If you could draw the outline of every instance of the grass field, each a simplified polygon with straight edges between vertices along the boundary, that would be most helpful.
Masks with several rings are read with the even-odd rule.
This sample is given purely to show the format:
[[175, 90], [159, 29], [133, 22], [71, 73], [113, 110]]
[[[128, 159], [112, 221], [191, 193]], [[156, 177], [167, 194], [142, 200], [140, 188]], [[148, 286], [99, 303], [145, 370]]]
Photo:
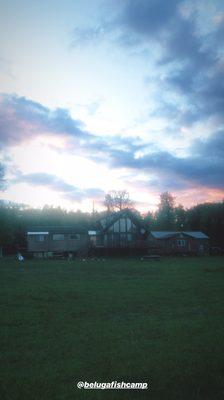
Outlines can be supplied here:
[[[28, 261], [21, 263], [12, 260], [0, 262], [1, 344], [1, 370], [0, 374], [1, 388], [0, 400], [103, 399], [150, 399], [219, 400], [224, 398], [224, 257], [202, 257], [198, 258], [165, 258], [160, 261], [141, 262], [133, 259], [79, 262], [53, 261]], [[148, 382], [149, 390], [79, 390], [75, 387], [78, 381], [99, 382], [110, 382], [114, 380], [128, 382]]]

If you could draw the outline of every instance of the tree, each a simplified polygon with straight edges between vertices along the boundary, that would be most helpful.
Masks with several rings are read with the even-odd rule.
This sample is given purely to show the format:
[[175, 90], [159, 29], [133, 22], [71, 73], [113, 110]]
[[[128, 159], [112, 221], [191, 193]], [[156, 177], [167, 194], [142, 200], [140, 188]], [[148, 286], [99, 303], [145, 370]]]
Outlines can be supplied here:
[[167, 230], [171, 230], [175, 228], [175, 200], [174, 196], [170, 193], [169, 192], [165, 192], [160, 195], [160, 201], [158, 210], [157, 215], [157, 220], [158, 228], [161, 229]]
[[224, 246], [224, 202], [218, 202], [216, 203], [209, 203], [199, 204], [193, 207], [186, 211], [186, 218], [187, 228], [190, 230], [200, 230], [205, 233], [210, 237], [210, 243], [213, 245]]
[[17, 222], [18, 210], [16, 206], [16, 205], [8, 203], [8, 204], [3, 201], [0, 201], [0, 254], [2, 257], [3, 251], [6, 253], [6, 251], [12, 252], [14, 250], [15, 240], [15, 229]]
[[144, 217], [144, 221], [145, 225], [148, 229], [149, 230], [153, 230], [155, 227], [156, 220], [155, 219], [155, 215], [151, 212], [149, 211]]
[[186, 216], [186, 212], [183, 206], [184, 205], [179, 204], [174, 210], [175, 217], [175, 221], [176, 229], [179, 230], [184, 230], [185, 228]]
[[[2, 218], [0, 220], [1, 227], [0, 228], [0, 257], [2, 256], [3, 252], [3, 243], [5, 243], [4, 238], [4, 230], [5, 228], [3, 224]], [[5, 188], [5, 178], [4, 180], [5, 173], [5, 169], [3, 165], [3, 164], [0, 163], [0, 191], [3, 191]], [[2, 217], [1, 212], [2, 210], [0, 212], [0, 216]]]
[[105, 195], [104, 205], [106, 206], [108, 212], [113, 212], [117, 210], [121, 210], [128, 207], [132, 207], [133, 206], [133, 202], [131, 201], [129, 197], [129, 193], [125, 190], [121, 191], [112, 191]]
[[107, 209], [107, 212], [109, 213], [113, 211], [114, 211], [114, 203], [112, 195], [109, 193], [105, 195], [104, 204]]

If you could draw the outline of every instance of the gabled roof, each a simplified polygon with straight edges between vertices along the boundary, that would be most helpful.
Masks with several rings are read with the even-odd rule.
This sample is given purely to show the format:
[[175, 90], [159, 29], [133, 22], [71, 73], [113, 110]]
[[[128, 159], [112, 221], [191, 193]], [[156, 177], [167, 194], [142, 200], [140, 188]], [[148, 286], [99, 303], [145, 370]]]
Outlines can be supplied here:
[[203, 232], [197, 231], [158, 231], [151, 231], [151, 234], [157, 239], [166, 239], [177, 236], [177, 235], [181, 234], [186, 235], [193, 238], [198, 239], [208, 239], [209, 237], [205, 234]]
[[127, 208], [109, 215], [104, 217], [99, 220], [98, 221], [98, 225], [101, 229], [101, 230], [105, 231], [111, 226], [118, 220], [121, 218], [125, 217], [129, 217], [138, 227], [144, 227], [143, 223], [133, 211]]
[[68, 226], [57, 226], [44, 225], [40, 226], [34, 226], [27, 228], [27, 232], [31, 233], [38, 232], [48, 232], [52, 234], [70, 234], [83, 233], [87, 233], [88, 231], [85, 227], [76, 225]]

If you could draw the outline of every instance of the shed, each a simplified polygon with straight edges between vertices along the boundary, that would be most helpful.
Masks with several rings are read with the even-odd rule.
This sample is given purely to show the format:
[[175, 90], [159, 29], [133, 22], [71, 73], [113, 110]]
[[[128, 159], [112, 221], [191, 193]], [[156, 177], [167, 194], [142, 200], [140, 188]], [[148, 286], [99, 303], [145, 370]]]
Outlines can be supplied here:
[[200, 231], [151, 231], [148, 238], [149, 246], [149, 250], [162, 254], [207, 254], [209, 251], [209, 237], [204, 233]]

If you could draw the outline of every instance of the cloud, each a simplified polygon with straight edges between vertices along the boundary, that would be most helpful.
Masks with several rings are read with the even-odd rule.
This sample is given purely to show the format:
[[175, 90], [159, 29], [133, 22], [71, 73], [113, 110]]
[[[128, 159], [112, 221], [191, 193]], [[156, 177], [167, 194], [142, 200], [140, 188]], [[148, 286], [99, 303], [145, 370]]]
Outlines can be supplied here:
[[[104, 163], [113, 169], [118, 168], [124, 168], [133, 171], [146, 171], [147, 175], [154, 174], [162, 186], [168, 188], [169, 183], [176, 182], [172, 187], [185, 188], [189, 185], [200, 185], [223, 189], [224, 159], [224, 131], [220, 129], [210, 135], [207, 140], [198, 140], [193, 142], [188, 149], [188, 156], [182, 157], [160, 148], [149, 141], [143, 143], [139, 137], [123, 137], [118, 135], [111, 137], [94, 135], [82, 129], [82, 124], [71, 117], [67, 110], [52, 111], [38, 103], [26, 99], [8, 95], [6, 105], [3, 101], [2, 116], [2, 123], [0, 138], [4, 145], [14, 145], [48, 132], [57, 137], [65, 137], [67, 141], [66, 152], [82, 155], [98, 163]], [[100, 189], [91, 188], [83, 191], [65, 182], [56, 176], [44, 173], [37, 174], [17, 175], [17, 183], [22, 181], [30, 184], [43, 185], [61, 193], [68, 198], [81, 199], [93, 196], [100, 197], [104, 192]], [[158, 182], [153, 185], [158, 187]]]
[[27, 174], [18, 174], [15, 178], [11, 180], [11, 184], [26, 183], [36, 186], [45, 187], [51, 190], [55, 191], [59, 193], [68, 200], [73, 201], [81, 201], [87, 199], [99, 199], [105, 196], [104, 191], [98, 188], [93, 188], [81, 189], [73, 185], [66, 182], [62, 179], [52, 174], [42, 172], [37, 173]]
[[2, 148], [9, 146], [14, 146], [24, 142], [32, 140], [37, 137], [49, 135], [65, 139], [65, 150], [71, 153], [79, 151], [79, 154], [87, 155], [91, 158], [104, 161], [108, 152], [119, 151], [119, 149], [127, 149], [134, 152], [145, 147], [145, 146], [137, 136], [135, 139], [126, 137], [123, 138], [119, 135], [109, 136], [99, 136], [92, 134], [84, 129], [81, 121], [73, 119], [67, 109], [60, 109], [52, 110], [38, 103], [31, 100], [13, 95], [1, 95], [0, 104], [0, 143]]
[[0, 165], [0, 191], [2, 191], [6, 189], [5, 171], [5, 167], [1, 162]]
[[[202, 3], [199, 2], [200, 7], [194, 9], [194, 13], [185, 14], [181, 13], [180, 2], [175, 0], [170, 2], [158, 1], [151, 0], [146, 2], [142, 0], [137, 1], [128, 1], [120, 19], [120, 28], [127, 34], [137, 35], [138, 39], [138, 43], [151, 43], [151, 48], [153, 45], [153, 41], [158, 43], [161, 48], [161, 53], [156, 65], [162, 68], [161, 73], [158, 71], [157, 83], [161, 85], [165, 91], [176, 91], [187, 99], [190, 104], [194, 104], [196, 111], [192, 119], [192, 113], [188, 113], [189, 121], [194, 122], [196, 119], [205, 118], [212, 115], [217, 115], [223, 119], [224, 99], [224, 72], [223, 45], [224, 29], [223, 20], [218, 24], [211, 23], [211, 27], [204, 32], [200, 27], [200, 23], [202, 26]], [[187, 119], [185, 114], [182, 122]]]
[[[223, 111], [224, 107], [224, 55], [223, 50], [224, 28], [224, 5], [220, 2], [214, 2], [213, 7], [209, 1], [186, 2], [178, 0], [126, 0], [115, 5], [116, 11], [111, 18], [105, 11], [99, 22], [95, 22], [95, 26], [87, 29], [80, 33], [78, 40], [84, 46], [88, 43], [98, 43], [106, 36], [108, 41], [113, 37], [114, 43], [126, 48], [144, 46], [148, 49], [148, 62], [156, 64], [156, 72], [154, 82], [161, 95], [179, 95], [179, 104], [176, 104], [177, 125], [186, 124], [191, 125], [200, 120], [205, 120], [211, 117], [217, 116], [223, 121], [224, 115]], [[194, 107], [181, 115], [180, 110], [183, 101]], [[158, 107], [162, 114], [159, 102]], [[151, 55], [156, 54], [155, 59]], [[165, 115], [168, 112], [164, 109]], [[142, 54], [137, 52], [134, 54]]]
[[[219, 131], [214, 133], [206, 140], [196, 140], [188, 150], [191, 155], [184, 157], [179, 157], [166, 151], [156, 151], [138, 158], [134, 157], [132, 153], [123, 151], [111, 153], [110, 163], [114, 168], [119, 167], [125, 167], [140, 171], [143, 170], [149, 173], [156, 173], [158, 177], [162, 177], [165, 182], [172, 182], [172, 180], [177, 180], [177, 184], [181, 189], [194, 184], [215, 188], [224, 189], [224, 182], [223, 178], [224, 174], [224, 131]], [[175, 187], [174, 183], [171, 187]]]
[[30, 140], [38, 136], [45, 135], [56, 135], [67, 138], [86, 139], [91, 135], [84, 130], [81, 121], [77, 120], [74, 120], [66, 109], [58, 108], [53, 111], [39, 103], [35, 102], [24, 97], [19, 97], [15, 95], [7, 95], [2, 94], [0, 97], [0, 142], [1, 146], [8, 146], [17, 145], [22, 142]]
[[160, 34], [161, 27], [166, 27], [169, 21], [173, 19], [173, 15], [176, 11], [180, 0], [169, 0], [169, 2], [165, 2], [162, 0], [125, 0], [122, 2], [113, 3], [113, 10], [112, 14], [110, 9], [103, 7], [98, 21], [93, 21], [92, 26], [86, 26], [76, 27], [73, 32], [73, 37], [72, 46], [84, 46], [92, 44], [96, 44], [105, 39], [115, 43], [117, 39], [120, 44], [129, 46], [139, 44], [143, 39], [147, 39], [152, 35]]
[[176, 14], [179, 0], [170, 0], [169, 2], [165, 2], [162, 0], [151, 0], [147, 1], [143, 0], [127, 0], [120, 16], [117, 20], [117, 24], [125, 28], [131, 32], [136, 35], [142, 36], [144, 39], [148, 39], [151, 35], [156, 36], [161, 33], [161, 29], [164, 30]]

